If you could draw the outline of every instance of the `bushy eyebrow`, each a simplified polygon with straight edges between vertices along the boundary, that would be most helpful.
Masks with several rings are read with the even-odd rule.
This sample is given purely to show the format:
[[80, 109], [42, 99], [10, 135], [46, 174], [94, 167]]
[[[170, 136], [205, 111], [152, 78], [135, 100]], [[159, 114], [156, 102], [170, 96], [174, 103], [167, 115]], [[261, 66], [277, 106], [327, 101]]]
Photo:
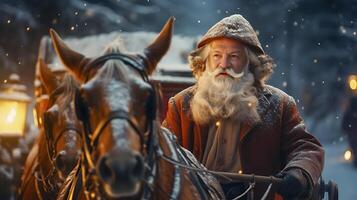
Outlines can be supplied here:
[[[234, 50], [232, 51], [227, 53], [230, 54], [240, 54], [244, 51], [238, 50]], [[213, 49], [213, 51], [211, 52], [216, 53], [221, 53], [222, 51], [218, 49]]]

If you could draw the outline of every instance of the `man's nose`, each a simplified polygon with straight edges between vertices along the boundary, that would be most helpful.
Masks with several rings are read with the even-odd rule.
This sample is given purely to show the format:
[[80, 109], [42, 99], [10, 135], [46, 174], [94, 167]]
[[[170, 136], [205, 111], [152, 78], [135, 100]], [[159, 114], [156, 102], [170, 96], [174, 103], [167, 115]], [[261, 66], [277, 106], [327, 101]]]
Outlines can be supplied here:
[[219, 66], [219, 67], [225, 69], [229, 68], [230, 66], [229, 62], [228, 57], [224, 55], [224, 57], [223, 55], [220, 61]]

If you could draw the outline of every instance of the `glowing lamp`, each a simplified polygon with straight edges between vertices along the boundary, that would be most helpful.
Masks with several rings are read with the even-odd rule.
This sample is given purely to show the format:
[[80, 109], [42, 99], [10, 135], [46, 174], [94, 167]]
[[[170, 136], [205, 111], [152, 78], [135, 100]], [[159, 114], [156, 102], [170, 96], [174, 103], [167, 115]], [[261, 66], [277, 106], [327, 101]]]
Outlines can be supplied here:
[[0, 90], [0, 137], [7, 136], [23, 136], [26, 122], [27, 110], [28, 105], [31, 99], [25, 92], [27, 87], [21, 84], [20, 83], [20, 77], [16, 74], [11, 74], [8, 80], [4, 81], [3, 85], [1, 85]]
[[349, 88], [353, 91], [357, 91], [357, 75], [350, 75], [348, 78], [348, 82]]
[[351, 160], [352, 154], [353, 153], [349, 150], [346, 150], [344, 154], [344, 159], [347, 161]]

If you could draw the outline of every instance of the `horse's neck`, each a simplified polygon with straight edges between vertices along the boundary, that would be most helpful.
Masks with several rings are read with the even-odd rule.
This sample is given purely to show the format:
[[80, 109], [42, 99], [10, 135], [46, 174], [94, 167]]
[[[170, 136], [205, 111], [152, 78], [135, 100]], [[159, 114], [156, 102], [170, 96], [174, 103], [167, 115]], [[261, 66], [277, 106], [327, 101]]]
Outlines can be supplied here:
[[[182, 176], [184, 171], [177, 166], [171, 164], [156, 156], [157, 163], [156, 161], [156, 170], [155, 183], [154, 190], [155, 188], [154, 194], [159, 196], [159, 199], [162, 198], [178, 199], [181, 190], [182, 184], [181, 186], [182, 181], [185, 177]], [[177, 153], [176, 148], [172, 141], [172, 136], [162, 131], [162, 129], [158, 129], [156, 136], [157, 135], [158, 144], [164, 155], [168, 155], [175, 160], [179, 160], [179, 156]]]
[[[222, 192], [218, 182], [212, 177], [208, 175], [201, 175], [173, 164], [168, 162], [161, 158], [156, 157], [157, 163], [157, 171], [156, 175], [155, 188], [159, 187], [161, 188], [153, 193], [160, 192], [159, 199], [165, 198], [166, 199], [220, 199], [224, 198], [223, 192]], [[174, 160], [190, 167], [201, 168], [200, 164], [191, 153], [184, 149], [178, 144], [175, 136], [171, 132], [166, 129], [161, 129], [158, 133], [158, 140], [160, 148], [165, 156], [167, 156]]]
[[52, 167], [51, 159], [53, 159], [49, 157], [50, 153], [49, 154], [48, 149], [45, 134], [44, 130], [41, 130], [39, 135], [38, 142], [38, 164], [45, 176], [48, 175], [48, 174], [53, 166]]

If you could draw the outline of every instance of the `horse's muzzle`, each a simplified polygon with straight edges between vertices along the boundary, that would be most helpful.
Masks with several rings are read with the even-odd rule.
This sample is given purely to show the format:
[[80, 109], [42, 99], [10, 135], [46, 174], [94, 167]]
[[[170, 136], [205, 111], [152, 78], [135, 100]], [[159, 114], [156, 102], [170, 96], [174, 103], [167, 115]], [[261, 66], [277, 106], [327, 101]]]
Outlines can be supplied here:
[[56, 168], [58, 169], [61, 174], [61, 175], [63, 178], [67, 176], [74, 168], [78, 162], [78, 161], [80, 158], [80, 151], [76, 151], [68, 152], [69, 151], [61, 150], [57, 156], [56, 155], [55, 162]]
[[143, 157], [139, 154], [128, 150], [126, 151], [113, 151], [108, 153], [100, 159], [97, 165], [97, 173], [104, 183], [111, 185], [114, 184], [135, 184], [142, 181], [144, 177], [144, 170], [145, 170]]

